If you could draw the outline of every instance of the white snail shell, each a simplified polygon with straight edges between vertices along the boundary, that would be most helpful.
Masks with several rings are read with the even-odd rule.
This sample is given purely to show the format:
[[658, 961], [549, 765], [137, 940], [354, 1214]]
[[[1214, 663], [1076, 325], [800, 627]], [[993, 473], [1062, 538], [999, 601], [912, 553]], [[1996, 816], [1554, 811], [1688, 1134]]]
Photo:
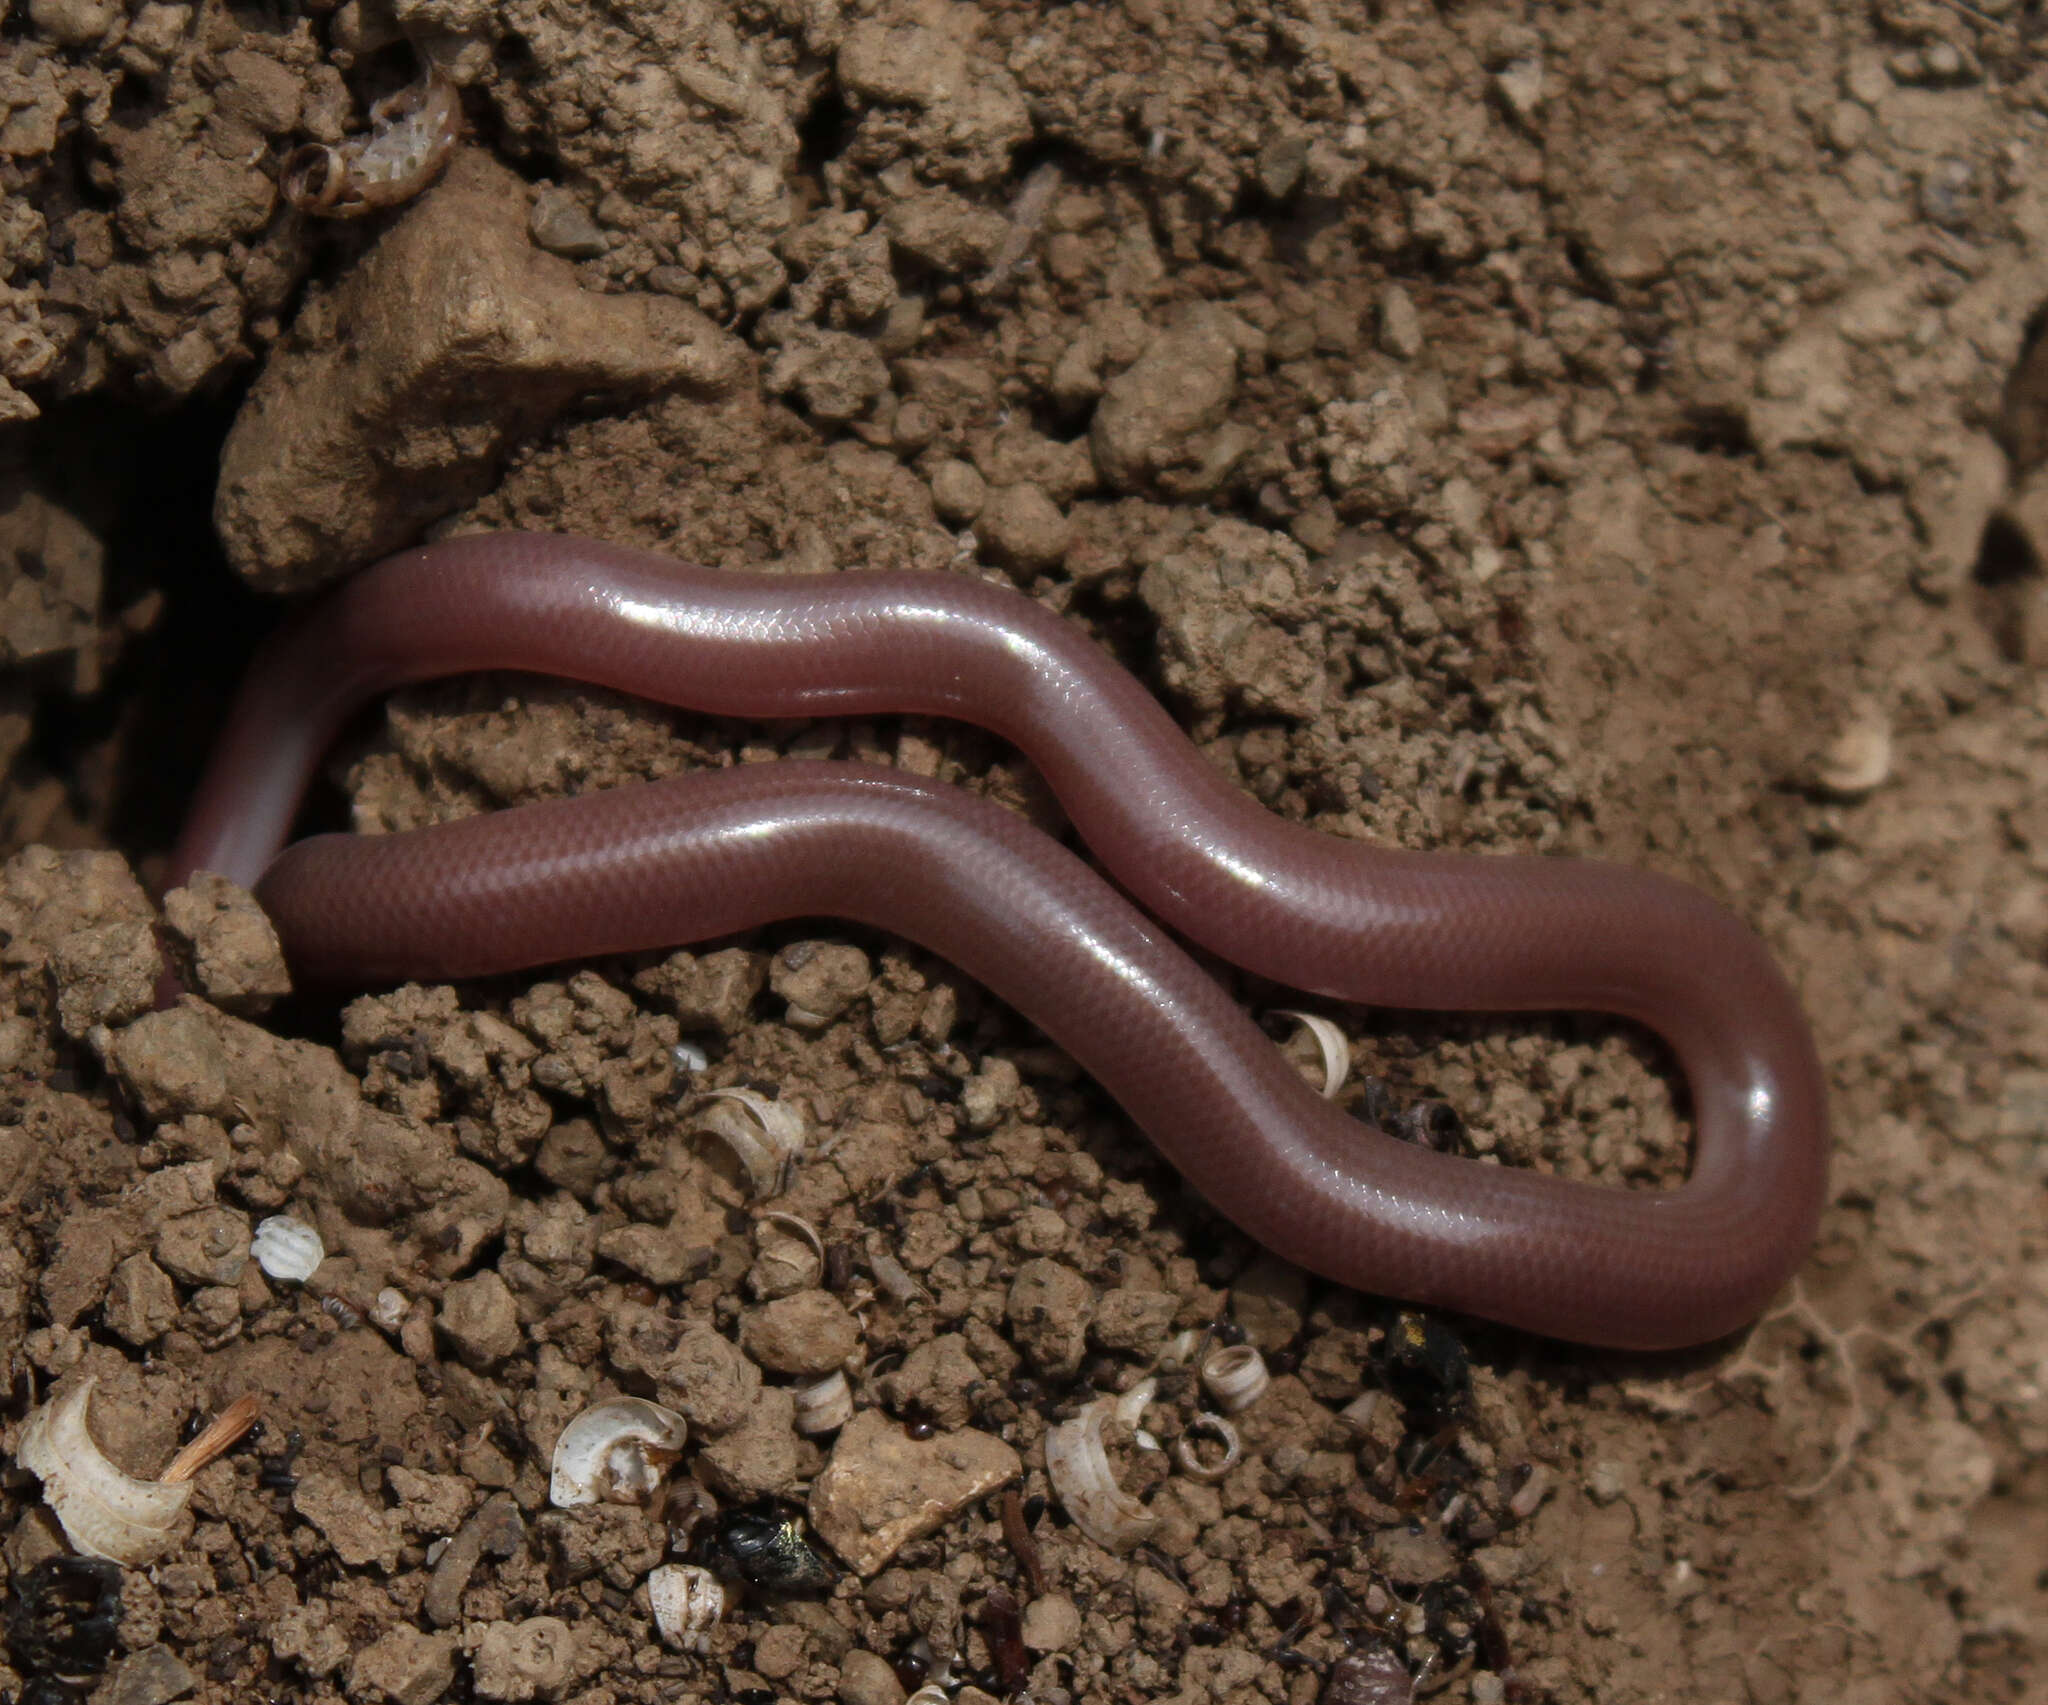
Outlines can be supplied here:
[[663, 1642], [677, 1649], [702, 1655], [708, 1652], [711, 1634], [720, 1619], [725, 1605], [725, 1589], [715, 1575], [701, 1566], [674, 1564], [657, 1567], [648, 1578], [647, 1587], [656, 1628]]
[[23, 1431], [15, 1460], [41, 1479], [44, 1498], [76, 1550], [132, 1567], [150, 1561], [171, 1548], [192, 1493], [191, 1482], [140, 1481], [126, 1474], [101, 1453], [87, 1426], [87, 1410], [97, 1380], [88, 1378], [32, 1415]]
[[553, 1454], [549, 1501], [559, 1508], [604, 1502], [636, 1504], [646, 1503], [685, 1444], [688, 1425], [680, 1414], [644, 1399], [621, 1398], [594, 1405], [573, 1418], [558, 1437]]
[[265, 1219], [256, 1227], [249, 1251], [265, 1275], [273, 1280], [302, 1284], [308, 1281], [324, 1260], [324, 1245], [318, 1231], [305, 1221], [289, 1215], [275, 1215]]

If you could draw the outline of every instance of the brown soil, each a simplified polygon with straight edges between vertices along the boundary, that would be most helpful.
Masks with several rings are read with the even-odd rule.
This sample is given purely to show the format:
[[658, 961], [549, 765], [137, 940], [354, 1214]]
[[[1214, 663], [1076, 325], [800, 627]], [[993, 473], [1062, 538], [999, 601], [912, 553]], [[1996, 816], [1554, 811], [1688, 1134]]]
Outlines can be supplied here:
[[[0, 834], [18, 854], [0, 873], [0, 1445], [51, 1395], [96, 1376], [92, 1429], [130, 1473], [158, 1474], [191, 1423], [255, 1393], [265, 1432], [203, 1469], [170, 1548], [119, 1576], [119, 1624], [42, 1596], [63, 1540], [26, 1471], [0, 1481], [1, 1685], [14, 1700], [724, 1700], [899, 1705], [917, 1654], [968, 1705], [1024, 1687], [1040, 1705], [1457, 1700], [1838, 1702], [2048, 1700], [2048, 1025], [2047, 355], [2028, 346], [2048, 278], [2048, 69], [2031, 0], [1508, 6], [1182, 0], [1056, 5], [352, 0], [336, 9], [34, 0], [0, 15], [0, 569]], [[1101, 1094], [1005, 1011], [912, 947], [832, 927], [495, 983], [273, 1009], [267, 944], [239, 895], [197, 894], [169, 917], [212, 1001], [151, 1015], [158, 952], [143, 888], [169, 827], [135, 830], [167, 715], [215, 692], [208, 576], [162, 561], [146, 467], [232, 399], [212, 514], [227, 563], [264, 592], [303, 591], [424, 534], [512, 526], [586, 532], [724, 566], [908, 567], [1003, 576], [1085, 626], [1152, 682], [1214, 759], [1280, 814], [1409, 847], [1602, 853], [1697, 881], [1757, 924], [1805, 993], [1837, 1099], [1833, 1203], [1800, 1281], [1743, 1339], [1678, 1359], [1623, 1359], [1400, 1314], [1262, 1256], [1184, 1192]], [[337, 766], [361, 827], [382, 830], [712, 762], [837, 753], [903, 764], [1044, 812], [1033, 778], [986, 736], [923, 723], [754, 729], [506, 677], [404, 693]], [[1669, 1178], [1684, 1155], [1683, 1085], [1623, 1026], [1346, 1012], [1361, 1104], [1447, 1103], [1481, 1151], [1619, 1182]], [[1241, 1418], [1245, 1460], [1211, 1483], [1117, 1437], [1113, 1461], [1161, 1519], [1143, 1549], [1103, 1551], [1047, 1495], [1046, 1430], [1218, 1323], [1266, 1353], [1275, 1383]], [[346, 144], [425, 61], [459, 87], [468, 133], [432, 188], [348, 223], [283, 206], [275, 184], [293, 149]], [[810, 1540], [861, 1568], [811, 1596], [735, 1584], [704, 1654], [660, 1644], [643, 1582], [756, 1499], [809, 1490]], [[690, 1438], [657, 1506], [549, 1507], [550, 1451], [578, 1409], [623, 1392], [679, 1409]], [[698, 1129], [704, 1088], [766, 1088], [806, 1124], [807, 1155], [769, 1202]], [[245, 1254], [252, 1223], [287, 1211], [320, 1229], [328, 1258], [306, 1286], [266, 1278]], [[840, 1366], [864, 1415], [838, 1436], [796, 1430], [796, 1394]], [[1208, 1401], [1170, 1368], [1144, 1424], [1170, 1446]], [[874, 1534], [903, 1483], [945, 1507], [885, 1560]]]

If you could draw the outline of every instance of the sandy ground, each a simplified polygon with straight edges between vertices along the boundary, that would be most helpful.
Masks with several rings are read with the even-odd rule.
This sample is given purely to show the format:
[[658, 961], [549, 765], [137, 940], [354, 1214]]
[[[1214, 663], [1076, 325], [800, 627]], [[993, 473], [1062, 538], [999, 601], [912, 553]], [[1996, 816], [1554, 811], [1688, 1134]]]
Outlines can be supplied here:
[[[129, 1473], [154, 1477], [198, 1422], [254, 1393], [264, 1432], [198, 1471], [189, 1506], [125, 1573], [71, 1570], [35, 1476], [0, 1481], [7, 1693], [28, 1700], [823, 1700], [892, 1705], [923, 1681], [967, 1705], [1454, 1700], [1838, 1702], [2048, 1700], [2048, 1023], [2048, 593], [2048, 355], [2028, 355], [2048, 278], [2048, 69], [2023, 0], [1509, 7], [1132, 0], [1113, 6], [404, 0], [296, 8], [30, 0], [0, 22], [0, 836], [0, 920], [0, 1348], [10, 1460], [43, 1405], [96, 1380], [91, 1430]], [[1752, 1333], [1679, 1359], [1603, 1356], [1333, 1291], [1253, 1248], [1184, 1191], [1107, 1100], [1012, 1015], [911, 946], [821, 923], [702, 951], [271, 1011], [262, 927], [232, 893], [174, 910], [212, 1000], [155, 1016], [151, 878], [252, 607], [227, 584], [298, 594], [423, 536], [506, 526], [585, 532], [726, 567], [913, 567], [1004, 578], [1079, 623], [1152, 684], [1214, 761], [1279, 814], [1412, 848], [1603, 854], [1693, 880], [1755, 923], [1805, 994], [1836, 1099], [1833, 1200], [1805, 1271]], [[972, 786], [1045, 817], [1035, 778], [990, 738], [925, 722], [750, 728], [513, 676], [402, 693], [336, 760], [359, 827], [384, 830], [711, 763], [857, 754]], [[1669, 1181], [1685, 1164], [1684, 1088], [1654, 1044], [1620, 1024], [1347, 1012], [1355, 1108], [1447, 1105], [1477, 1151], [1613, 1182]], [[1214, 1457], [1186, 1333], [1256, 1345], [1275, 1377], [1220, 1480], [1111, 1429], [1112, 1466], [1153, 1512], [1135, 1550], [1094, 1544], [1046, 1477], [1047, 1431], [1161, 1363], [1147, 1432]], [[654, 1503], [550, 1507], [550, 1453], [570, 1416], [618, 1394], [675, 1408], [689, 1439]], [[807, 1141], [788, 1189], [763, 1197], [703, 1128], [709, 1088], [770, 1092]], [[699, 1651], [657, 1638], [645, 1582], [665, 1557], [724, 1569], [726, 1608]], [[327, 1258], [308, 1284], [264, 1277], [248, 1233], [276, 1213], [318, 1227]], [[834, 1577], [804, 1592], [745, 1545], [797, 1518]], [[861, 1414], [840, 1430], [799, 1431], [799, 1397], [843, 1369]], [[873, 1534], [913, 1488], [935, 1499], [929, 1532]], [[340, 220], [310, 183], [392, 201]]]

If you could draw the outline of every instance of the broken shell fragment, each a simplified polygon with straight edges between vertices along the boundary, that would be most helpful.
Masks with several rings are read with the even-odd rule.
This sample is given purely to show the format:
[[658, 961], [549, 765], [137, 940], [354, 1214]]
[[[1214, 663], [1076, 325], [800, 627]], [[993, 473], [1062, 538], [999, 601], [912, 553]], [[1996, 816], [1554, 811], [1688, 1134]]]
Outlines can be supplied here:
[[1339, 1412], [1339, 1418], [1354, 1429], [1362, 1433], [1369, 1431], [1382, 1399], [1382, 1392], [1375, 1390], [1367, 1390], [1356, 1397]]
[[1313, 1037], [1320, 1053], [1323, 1070], [1322, 1097], [1326, 1100], [1334, 1098], [1348, 1077], [1351, 1065], [1349, 1043], [1340, 1027], [1327, 1017], [1296, 1009], [1279, 1009], [1279, 1016], [1293, 1019]]
[[1526, 1520], [1535, 1513], [1552, 1487], [1554, 1475], [1548, 1467], [1540, 1463], [1531, 1465], [1526, 1479], [1521, 1487], [1510, 1499], [1507, 1507], [1510, 1514], [1518, 1520]]
[[1844, 800], [1860, 799], [1883, 784], [1892, 773], [1893, 747], [1890, 721], [1880, 706], [1868, 700], [1859, 700], [1847, 720], [1818, 755], [1813, 764], [1813, 781], [1822, 791]]
[[673, 1648], [701, 1655], [708, 1653], [712, 1633], [725, 1608], [725, 1587], [710, 1570], [696, 1565], [672, 1564], [658, 1567], [648, 1576], [647, 1587], [654, 1620], [662, 1641]]
[[1109, 1461], [1104, 1438], [1104, 1426], [1118, 1415], [1122, 1399], [1101, 1396], [1088, 1404], [1072, 1419], [1050, 1428], [1043, 1443], [1048, 1477], [1061, 1506], [1090, 1539], [1112, 1552], [1124, 1554], [1150, 1538], [1162, 1519], [1119, 1486]]
[[823, 1242], [813, 1225], [796, 1215], [779, 1212], [763, 1213], [754, 1224], [756, 1256], [748, 1277], [749, 1288], [762, 1299], [779, 1298], [817, 1287], [823, 1275], [825, 1255]]
[[142, 1481], [127, 1475], [102, 1454], [87, 1426], [87, 1410], [97, 1380], [89, 1378], [35, 1413], [23, 1429], [16, 1461], [42, 1479], [43, 1496], [76, 1550], [132, 1567], [152, 1560], [171, 1548], [192, 1493], [191, 1481]]
[[745, 1171], [755, 1197], [775, 1196], [785, 1190], [805, 1141], [805, 1120], [794, 1106], [745, 1089], [721, 1089], [708, 1092], [691, 1131], [716, 1137], [730, 1148]]
[[794, 1395], [794, 1427], [799, 1434], [814, 1435], [835, 1431], [851, 1419], [854, 1409], [851, 1387], [842, 1369], [836, 1371], [813, 1384], [799, 1388]]
[[895, 1257], [878, 1253], [870, 1255], [868, 1264], [878, 1286], [891, 1300], [906, 1304], [918, 1300], [931, 1301], [930, 1294]]
[[621, 1398], [594, 1405], [571, 1419], [558, 1438], [553, 1454], [549, 1497], [555, 1507], [572, 1507], [597, 1503], [644, 1504], [650, 1499], [670, 1465], [680, 1456], [688, 1433], [683, 1416], [645, 1399]]
[[1201, 1383], [1225, 1414], [1237, 1414], [1258, 1400], [1270, 1386], [1270, 1375], [1260, 1352], [1249, 1343], [1219, 1348], [1205, 1359], [1200, 1370]]
[[305, 1284], [324, 1260], [324, 1244], [316, 1228], [304, 1221], [290, 1215], [273, 1215], [259, 1223], [252, 1238], [250, 1253], [266, 1276], [276, 1281]]
[[410, 1308], [409, 1300], [403, 1292], [393, 1287], [387, 1287], [379, 1291], [368, 1312], [368, 1318], [381, 1329], [389, 1333], [396, 1333], [403, 1324]]

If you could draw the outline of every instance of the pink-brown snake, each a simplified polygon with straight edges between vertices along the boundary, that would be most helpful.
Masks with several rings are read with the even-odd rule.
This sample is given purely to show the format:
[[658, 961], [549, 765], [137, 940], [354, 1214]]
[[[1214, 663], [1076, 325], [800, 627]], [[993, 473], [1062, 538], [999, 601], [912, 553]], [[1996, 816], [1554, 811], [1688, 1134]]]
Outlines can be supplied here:
[[[168, 880], [209, 868], [256, 888], [303, 980], [352, 983], [469, 976], [709, 938], [792, 917], [840, 916], [909, 938], [951, 960], [1029, 1018], [1091, 1071], [1207, 1200], [1264, 1245], [1342, 1283], [1589, 1344], [1652, 1350], [1706, 1342], [1754, 1319], [1810, 1246], [1825, 1193], [1827, 1130], [1822, 1071], [1796, 998], [1755, 935], [1699, 892], [1655, 875], [1589, 861], [1424, 854], [1360, 846], [1277, 819], [1223, 780], [1140, 685], [1074, 628], [1017, 593], [942, 574], [757, 575], [713, 571], [562, 535], [467, 536], [401, 554], [363, 573], [287, 625], [259, 655], [198, 792]], [[703, 711], [756, 719], [909, 712], [967, 719], [1008, 738], [1037, 764], [1089, 845], [1143, 907], [1236, 965], [1332, 998], [1402, 1008], [1607, 1011], [1648, 1024], [1674, 1048], [1692, 1091], [1696, 1155], [1688, 1182], [1666, 1192], [1616, 1189], [1448, 1156], [1390, 1138], [1321, 1100], [1215, 981], [1081, 860], [1019, 818], [963, 792], [872, 766], [797, 761], [694, 774], [383, 837], [319, 836], [278, 852], [325, 747], [367, 698], [399, 684], [487, 668], [560, 675]]]

